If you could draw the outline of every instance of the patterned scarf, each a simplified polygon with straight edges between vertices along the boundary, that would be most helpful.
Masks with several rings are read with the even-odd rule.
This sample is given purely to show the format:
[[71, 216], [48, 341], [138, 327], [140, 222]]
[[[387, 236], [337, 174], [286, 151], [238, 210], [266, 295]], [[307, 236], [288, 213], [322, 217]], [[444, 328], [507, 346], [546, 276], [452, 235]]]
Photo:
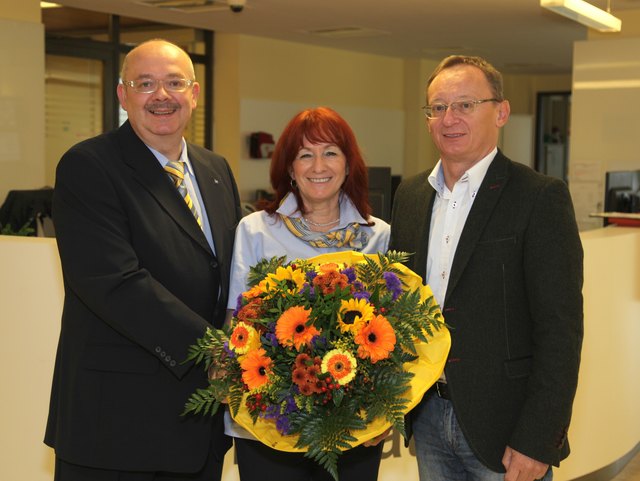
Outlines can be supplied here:
[[350, 223], [344, 227], [327, 232], [315, 232], [311, 230], [301, 218], [290, 217], [279, 214], [282, 220], [292, 234], [310, 244], [311, 246], [319, 248], [340, 247], [347, 246], [356, 251], [360, 251], [365, 248], [369, 241], [369, 237], [367, 233], [360, 230], [360, 223]]

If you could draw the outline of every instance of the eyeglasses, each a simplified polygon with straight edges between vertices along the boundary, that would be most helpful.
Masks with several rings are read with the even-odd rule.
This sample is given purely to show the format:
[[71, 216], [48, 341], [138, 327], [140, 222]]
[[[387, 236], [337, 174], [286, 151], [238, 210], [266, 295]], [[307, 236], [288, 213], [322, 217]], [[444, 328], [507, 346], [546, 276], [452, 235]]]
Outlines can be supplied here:
[[500, 100], [493, 98], [487, 98], [489, 99], [471, 100], [453, 102], [450, 104], [442, 104], [442, 103], [430, 105], [426, 105], [422, 107], [425, 115], [428, 119], [433, 119], [443, 117], [445, 116], [447, 109], [451, 108], [452, 111], [457, 112], [463, 115], [471, 114], [475, 109], [477, 105], [487, 102], [500, 102]]
[[125, 81], [123, 79], [122, 83], [132, 88], [136, 93], [152, 93], [156, 92], [161, 84], [165, 90], [169, 92], [183, 92], [194, 84], [194, 80], [182, 78], [172, 78], [164, 80], [152, 79], [141, 79]]

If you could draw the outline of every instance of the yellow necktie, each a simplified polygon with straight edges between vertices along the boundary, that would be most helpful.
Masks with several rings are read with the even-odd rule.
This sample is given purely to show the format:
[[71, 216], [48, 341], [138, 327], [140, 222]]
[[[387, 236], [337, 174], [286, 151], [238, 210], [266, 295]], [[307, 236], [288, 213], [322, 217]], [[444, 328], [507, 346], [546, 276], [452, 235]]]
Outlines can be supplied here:
[[188, 207], [194, 216], [199, 226], [202, 228], [202, 222], [193, 202], [184, 183], [184, 163], [181, 161], [169, 161], [164, 168], [164, 169], [169, 175], [172, 181], [185, 201]]

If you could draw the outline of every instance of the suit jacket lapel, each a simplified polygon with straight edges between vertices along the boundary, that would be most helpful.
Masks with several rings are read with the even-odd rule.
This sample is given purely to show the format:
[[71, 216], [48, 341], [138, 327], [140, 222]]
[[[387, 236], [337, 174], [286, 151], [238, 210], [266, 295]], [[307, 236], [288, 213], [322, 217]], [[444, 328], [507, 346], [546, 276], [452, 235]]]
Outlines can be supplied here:
[[468, 216], [457, 247], [452, 266], [450, 278], [447, 288], [446, 298], [444, 304], [446, 305], [447, 300], [453, 291], [463, 272], [487, 223], [490, 218], [494, 208], [499, 199], [508, 178], [508, 161], [499, 150], [487, 172]]
[[223, 232], [224, 226], [222, 222], [216, 222], [216, 212], [231, 207], [226, 204], [227, 200], [225, 197], [222, 187], [220, 174], [210, 167], [210, 163], [206, 162], [196, 150], [188, 147], [188, 154], [197, 179], [199, 188], [206, 211], [210, 226], [217, 256], [219, 258], [225, 258], [226, 253], [231, 251], [231, 246], [226, 246], [227, 235]]
[[414, 262], [414, 271], [423, 277], [426, 283], [426, 269], [427, 263], [431, 221], [436, 192], [429, 183], [427, 175], [420, 187], [418, 194], [416, 198], [420, 200], [416, 206], [416, 216], [410, 216], [416, 223], [416, 227], [419, 233], [419, 238], [423, 244], [428, 248], [424, 249], [417, 249]]
[[132, 169], [134, 178], [155, 198], [163, 209], [180, 225], [182, 229], [205, 249], [211, 251], [204, 234], [175, 187], [171, 183], [168, 177], [153, 154], [134, 132], [128, 121], [117, 132], [118, 137], [124, 162]]

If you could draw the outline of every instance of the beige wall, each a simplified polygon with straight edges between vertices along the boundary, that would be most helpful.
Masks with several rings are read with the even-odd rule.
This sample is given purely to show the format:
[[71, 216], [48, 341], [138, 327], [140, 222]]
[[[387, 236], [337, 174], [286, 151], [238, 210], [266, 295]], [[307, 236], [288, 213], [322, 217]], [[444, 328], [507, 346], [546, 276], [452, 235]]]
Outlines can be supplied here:
[[45, 183], [44, 150], [44, 37], [40, 17], [39, 3], [34, 0], [27, 0], [23, 2], [14, 2], [10, 0], [0, 0], [0, 72], [4, 72], [0, 79], [0, 171], [0, 204], [4, 201], [8, 191], [12, 189], [33, 189], [43, 187]]
[[258, 160], [248, 158], [248, 138], [251, 132], [264, 131], [271, 133], [276, 140], [288, 120], [299, 111], [305, 108], [325, 105], [336, 109], [350, 124], [355, 132], [369, 165], [378, 166], [391, 166], [394, 173], [402, 174], [405, 153], [404, 125], [405, 121], [403, 59], [356, 53], [242, 35], [218, 34], [216, 38], [215, 67], [215, 149], [229, 160], [235, 172], [243, 200], [252, 200], [255, 189], [269, 189], [268, 172], [268, 159]]
[[640, 51], [640, 37], [578, 42], [574, 48], [574, 74], [572, 104], [572, 136], [570, 146], [570, 186], [581, 229], [595, 228], [602, 225], [601, 220], [590, 218], [588, 214], [603, 211], [605, 173], [609, 171], [626, 170], [640, 170], [640, 152], [638, 140], [638, 118], [634, 107], [640, 105], [640, 63], [637, 56]]
[[[339, 111], [353, 127], [370, 166], [391, 166], [393, 174], [407, 176], [432, 167], [437, 160], [438, 155], [428, 135], [420, 107], [424, 105], [426, 80], [439, 60], [403, 59], [356, 53], [241, 35], [217, 34], [215, 57], [215, 149], [229, 160], [236, 174], [243, 200], [251, 200], [256, 188], [268, 188], [268, 160], [248, 159], [247, 137], [253, 131], [268, 131], [276, 139], [287, 121], [300, 109], [326, 104]], [[570, 90], [571, 75], [537, 76], [505, 76], [505, 94], [511, 101], [514, 114], [534, 116], [537, 91]]]

